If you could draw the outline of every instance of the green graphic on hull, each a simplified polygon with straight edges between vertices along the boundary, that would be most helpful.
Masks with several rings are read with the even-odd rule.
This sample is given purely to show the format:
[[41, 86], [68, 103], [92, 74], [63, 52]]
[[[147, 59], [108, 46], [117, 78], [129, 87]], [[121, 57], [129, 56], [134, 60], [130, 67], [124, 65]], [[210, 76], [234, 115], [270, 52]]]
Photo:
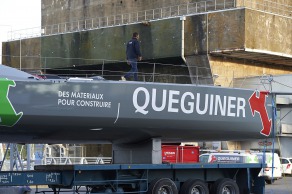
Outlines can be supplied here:
[[11, 87], [15, 87], [16, 85], [14, 81], [12, 80], [0, 78], [0, 126], [6, 126], [11, 127], [15, 125], [23, 115], [23, 112], [16, 113], [16, 112], [9, 99], [8, 100], [9, 88]]

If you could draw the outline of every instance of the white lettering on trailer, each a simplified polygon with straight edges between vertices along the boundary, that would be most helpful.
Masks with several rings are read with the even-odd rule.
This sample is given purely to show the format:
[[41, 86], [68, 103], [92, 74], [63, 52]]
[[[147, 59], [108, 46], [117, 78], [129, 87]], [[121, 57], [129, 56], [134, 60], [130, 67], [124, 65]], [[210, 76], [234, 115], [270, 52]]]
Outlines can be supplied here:
[[[223, 96], [211, 94], [204, 94], [204, 99], [200, 93], [196, 93], [188, 92], [182, 93], [180, 91], [172, 90], [167, 90], [163, 89], [160, 98], [162, 99], [158, 99], [157, 91], [154, 87], [150, 93], [145, 87], [139, 87], [134, 91], [133, 96], [133, 104], [136, 110], [135, 112], [138, 112], [145, 115], [152, 109], [156, 112], [160, 112], [166, 110], [168, 112], [175, 113], [182, 112], [188, 114], [196, 113], [200, 115], [206, 115], [204, 114], [215, 115], [233, 117], [245, 117], [245, 113], [246, 101], [244, 98], [231, 96]], [[157, 102], [162, 103], [157, 106]]]

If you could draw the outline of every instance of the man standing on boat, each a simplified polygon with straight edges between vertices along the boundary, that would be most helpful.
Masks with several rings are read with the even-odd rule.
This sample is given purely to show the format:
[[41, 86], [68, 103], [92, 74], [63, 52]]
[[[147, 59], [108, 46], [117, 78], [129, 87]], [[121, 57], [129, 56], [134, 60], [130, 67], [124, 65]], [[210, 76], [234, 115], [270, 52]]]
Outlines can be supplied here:
[[131, 70], [125, 75], [120, 78], [124, 81], [126, 81], [129, 77], [133, 76], [135, 81], [138, 81], [138, 74], [137, 61], [141, 61], [142, 59], [140, 48], [139, 39], [139, 34], [136, 32], [134, 32], [132, 38], [127, 44], [126, 49], [127, 62], [130, 66], [131, 64]]

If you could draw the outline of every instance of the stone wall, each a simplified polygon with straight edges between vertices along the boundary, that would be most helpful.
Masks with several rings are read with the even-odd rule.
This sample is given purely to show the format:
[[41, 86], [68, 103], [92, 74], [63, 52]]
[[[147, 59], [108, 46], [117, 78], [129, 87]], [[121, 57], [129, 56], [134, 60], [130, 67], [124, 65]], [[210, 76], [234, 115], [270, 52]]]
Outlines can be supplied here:
[[231, 59], [225, 58], [209, 57], [210, 62], [212, 71], [213, 74], [217, 74], [219, 76], [215, 81], [215, 85], [219, 85], [225, 87], [233, 87], [233, 78], [242, 78], [256, 76], [268, 75], [291, 74], [292, 72], [292, 67], [282, 66], [273, 66], [265, 64], [256, 63], [248, 61], [242, 60]]

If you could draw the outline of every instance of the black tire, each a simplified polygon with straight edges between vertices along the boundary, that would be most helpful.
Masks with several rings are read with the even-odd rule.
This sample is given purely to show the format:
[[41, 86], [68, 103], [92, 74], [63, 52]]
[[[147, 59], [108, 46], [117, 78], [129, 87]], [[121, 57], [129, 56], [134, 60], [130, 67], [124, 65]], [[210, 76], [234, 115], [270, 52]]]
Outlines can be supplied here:
[[99, 193], [113, 193], [111, 189], [109, 188], [103, 189], [99, 188], [95, 188], [95, 187], [91, 189], [90, 194]]
[[151, 182], [149, 187], [148, 190], [147, 194], [178, 194], [178, 190], [175, 184], [171, 179], [167, 178], [163, 178], [159, 179], [155, 179], [152, 181]]
[[100, 192], [100, 189], [96, 188], [92, 188], [90, 192], [90, 194], [92, 194]]
[[224, 193], [233, 194], [240, 194], [239, 188], [237, 184], [234, 180], [228, 178], [224, 178], [222, 179], [218, 179], [214, 184], [212, 187], [212, 191], [211, 194], [226, 194]]
[[275, 179], [271, 180], [266, 180], [264, 181], [268, 184], [273, 184], [275, 181]]
[[116, 191], [116, 193], [124, 194], [122, 193], [124, 193], [124, 189], [120, 187], [118, 187]]
[[209, 190], [207, 185], [204, 181], [197, 179], [190, 179], [183, 183], [183, 184], [180, 190], [180, 194], [209, 194]]

